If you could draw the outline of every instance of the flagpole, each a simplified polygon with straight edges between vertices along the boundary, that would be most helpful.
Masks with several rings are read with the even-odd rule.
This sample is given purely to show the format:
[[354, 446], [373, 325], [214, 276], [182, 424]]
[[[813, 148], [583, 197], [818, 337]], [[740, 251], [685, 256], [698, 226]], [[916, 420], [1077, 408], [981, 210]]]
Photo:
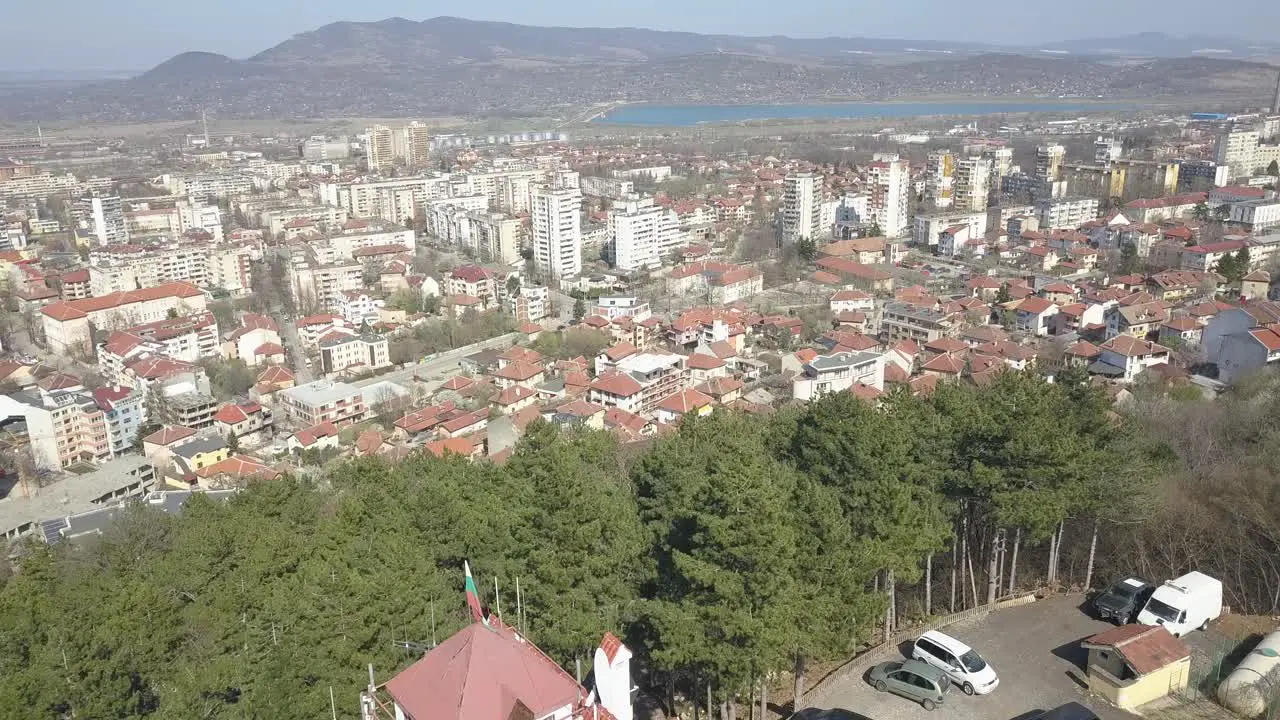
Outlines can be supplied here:
[[517, 575], [516, 580], [516, 595], [517, 609], [516, 624], [522, 634], [524, 633], [522, 609], [522, 603], [519, 577]]
[[500, 620], [502, 615], [501, 611], [499, 587], [498, 579], [496, 574], [494, 578], [495, 592], [495, 603], [496, 613]]

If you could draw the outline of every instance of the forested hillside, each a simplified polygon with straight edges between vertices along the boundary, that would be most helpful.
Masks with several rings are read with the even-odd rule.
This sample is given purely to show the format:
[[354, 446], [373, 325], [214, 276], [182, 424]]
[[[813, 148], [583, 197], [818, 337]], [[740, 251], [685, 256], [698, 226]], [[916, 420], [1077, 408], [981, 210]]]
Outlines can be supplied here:
[[[904, 626], [926, 613], [944, 614], [1020, 587], [1039, 587], [1055, 572], [1060, 586], [1085, 584], [1097, 529], [1095, 585], [1136, 570], [1157, 581], [1192, 566], [1223, 577], [1231, 604], [1243, 610], [1275, 611], [1277, 535], [1273, 429], [1280, 402], [1271, 383], [1213, 404], [1152, 396], [1117, 414], [1103, 393], [1073, 382], [1047, 385], [1030, 373], [1005, 373], [986, 389], [944, 383], [929, 399], [893, 394], [879, 410], [844, 394], [766, 418], [719, 413], [645, 446], [621, 446], [604, 433], [572, 434], [537, 425], [505, 466], [419, 458], [395, 467], [367, 460], [344, 465], [318, 485], [286, 480], [256, 485], [226, 505], [196, 498], [178, 519], [139, 509], [92, 547], [26, 545], [17, 568], [0, 577], [0, 718], [326, 718], [332, 686], [340, 717], [352, 717], [370, 661], [383, 681], [414, 658], [392, 642], [442, 640], [466, 622], [461, 562], [470, 560], [486, 603], [496, 607], [492, 578], [499, 578], [503, 616], [568, 667], [588, 654], [606, 629], [621, 633], [637, 652], [642, 685], [685, 689], [691, 697], [745, 698], [753, 682], [845, 656], [883, 633], [887, 622]], [[519, 578], [524, 618], [514, 611]]]

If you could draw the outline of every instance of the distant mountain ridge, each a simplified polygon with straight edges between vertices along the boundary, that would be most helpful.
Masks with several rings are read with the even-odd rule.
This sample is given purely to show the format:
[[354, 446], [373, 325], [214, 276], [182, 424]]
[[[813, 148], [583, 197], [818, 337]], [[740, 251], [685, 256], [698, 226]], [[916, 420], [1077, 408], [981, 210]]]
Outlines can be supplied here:
[[589, 104], [622, 101], [697, 103], [807, 102], [856, 99], [875, 100], [941, 95], [1060, 97], [1188, 97], [1269, 98], [1275, 75], [1256, 59], [1280, 58], [1280, 45], [1197, 35], [1180, 38], [1153, 32], [1027, 47], [900, 39], [751, 37], [625, 28], [538, 27], [440, 16], [422, 22], [398, 18], [372, 22], [338, 22], [305, 32], [244, 60], [206, 52], [184, 52], [131, 79], [42, 92], [0, 93], [0, 118], [25, 121], [61, 118], [108, 121], [190, 118], [204, 109], [217, 116], [250, 118], [425, 115], [548, 115]]

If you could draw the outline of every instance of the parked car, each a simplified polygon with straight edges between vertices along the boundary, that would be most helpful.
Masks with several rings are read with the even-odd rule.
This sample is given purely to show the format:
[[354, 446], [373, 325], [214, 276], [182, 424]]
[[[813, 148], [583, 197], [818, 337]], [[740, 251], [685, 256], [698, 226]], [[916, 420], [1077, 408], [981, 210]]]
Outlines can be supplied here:
[[900, 662], [894, 661], [881, 663], [872, 668], [869, 677], [870, 681], [879, 692], [891, 692], [897, 695], [920, 702], [925, 709], [931, 711], [942, 704], [950, 686], [950, 682], [942, 672], [919, 660], [908, 660]]
[[1076, 702], [1071, 702], [1030, 718], [1027, 720], [1100, 720], [1097, 714], [1088, 708]]
[[1121, 625], [1131, 623], [1155, 589], [1144, 581], [1137, 578], [1130, 577], [1117, 582], [1095, 596], [1091, 602], [1100, 619], [1113, 621]]
[[962, 688], [967, 695], [991, 693], [998, 685], [998, 678], [994, 669], [974, 650], [960, 641], [938, 631], [928, 631], [919, 637], [912, 648], [912, 657], [934, 667]]
[[1179, 637], [1195, 629], [1205, 630], [1210, 622], [1218, 618], [1222, 611], [1222, 581], [1193, 570], [1176, 579], [1167, 581], [1155, 589], [1137, 618], [1137, 622], [1146, 625], [1163, 625], [1173, 634]]

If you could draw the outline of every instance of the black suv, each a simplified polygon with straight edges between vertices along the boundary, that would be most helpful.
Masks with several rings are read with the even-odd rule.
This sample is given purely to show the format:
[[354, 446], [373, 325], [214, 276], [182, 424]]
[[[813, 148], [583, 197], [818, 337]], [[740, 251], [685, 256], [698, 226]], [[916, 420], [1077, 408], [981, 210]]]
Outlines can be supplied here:
[[1092, 601], [1093, 606], [1100, 619], [1112, 621], [1122, 625], [1130, 623], [1143, 606], [1154, 588], [1142, 580], [1130, 577], [1119, 581], [1095, 596]]

